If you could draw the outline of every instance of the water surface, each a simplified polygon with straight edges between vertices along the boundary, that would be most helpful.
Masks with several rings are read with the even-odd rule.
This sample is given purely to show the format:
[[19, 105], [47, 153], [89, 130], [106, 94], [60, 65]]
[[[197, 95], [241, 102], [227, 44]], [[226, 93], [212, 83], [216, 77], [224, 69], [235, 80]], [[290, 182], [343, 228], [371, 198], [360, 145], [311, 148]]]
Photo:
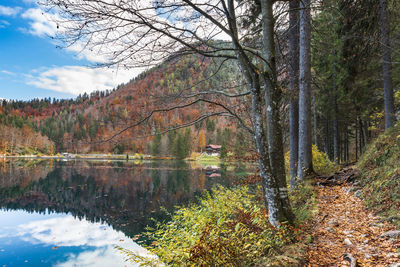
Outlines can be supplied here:
[[245, 175], [244, 166], [217, 166], [203, 167], [183, 162], [165, 161], [148, 162], [98, 161], [47, 161], [28, 160], [24, 161], [0, 161], [0, 266], [120, 266], [129, 265], [115, 248], [116, 245], [144, 254], [149, 253], [139, 245], [146, 241], [139, 237], [146, 226], [153, 224], [153, 219], [164, 221], [169, 219], [161, 207], [172, 211], [176, 205], [181, 205], [192, 201], [205, 190], [209, 190], [216, 184], [231, 185], [241, 175]]

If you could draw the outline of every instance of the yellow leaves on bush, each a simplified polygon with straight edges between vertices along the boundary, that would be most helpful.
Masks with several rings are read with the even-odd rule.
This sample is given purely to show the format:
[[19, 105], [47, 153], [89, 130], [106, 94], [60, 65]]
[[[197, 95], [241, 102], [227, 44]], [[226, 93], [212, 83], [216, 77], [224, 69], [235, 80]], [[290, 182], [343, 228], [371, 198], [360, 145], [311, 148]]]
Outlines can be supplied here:
[[[327, 175], [332, 173], [338, 170], [339, 166], [334, 163], [335, 162], [330, 161], [328, 156], [324, 152], [320, 151], [316, 145], [312, 145], [312, 158], [314, 171], [319, 174], [323, 175]], [[286, 174], [290, 173], [289, 167], [290, 169], [290, 151], [288, 151], [285, 155], [285, 164]]]
[[339, 166], [334, 163], [335, 162], [330, 161], [327, 155], [323, 152], [319, 150], [318, 150], [317, 146], [313, 145], [312, 149], [313, 165], [314, 171], [318, 173], [319, 174], [323, 174], [327, 175], [339, 170]]
[[[258, 261], [264, 260], [272, 255], [277, 254], [278, 250], [290, 242], [289, 227], [283, 225], [279, 228], [274, 228], [269, 224], [267, 215], [262, 203], [254, 200], [255, 196], [249, 192], [248, 187], [240, 187], [232, 189], [227, 189], [221, 186], [217, 186], [209, 193], [205, 193], [199, 200], [197, 204], [179, 208], [174, 214], [171, 221], [165, 224], [159, 224], [156, 228], [146, 233], [148, 239], [157, 241], [157, 245], [146, 247], [153, 253], [158, 256], [160, 261], [173, 266], [216, 266], [229, 265], [238, 266], [257, 265]], [[146, 262], [137, 257], [130, 257], [135, 261], [147, 266]]]

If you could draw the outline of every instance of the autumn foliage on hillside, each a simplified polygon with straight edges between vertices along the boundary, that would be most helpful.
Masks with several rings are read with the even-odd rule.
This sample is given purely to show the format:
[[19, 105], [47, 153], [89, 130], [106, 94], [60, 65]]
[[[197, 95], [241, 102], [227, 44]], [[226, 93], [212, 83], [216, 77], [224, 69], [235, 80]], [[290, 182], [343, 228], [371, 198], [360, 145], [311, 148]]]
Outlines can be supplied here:
[[11, 127], [13, 126], [0, 125], [0, 153], [4, 155], [5, 154], [11, 155], [18, 154], [37, 154], [41, 153], [46, 154], [54, 154], [54, 144], [46, 137], [37, 132], [34, 132], [33, 129], [25, 125], [21, 128]]
[[[221, 144], [226, 141], [231, 150], [241, 154], [248, 149], [248, 138], [243, 130], [237, 130], [237, 123], [231, 116], [227, 116], [224, 107], [228, 107], [235, 114], [239, 113], [246, 121], [246, 98], [227, 97], [219, 94], [210, 94], [211, 91], [220, 91], [236, 93], [242, 91], [237, 66], [233, 63], [224, 63], [197, 55], [185, 55], [170, 58], [160, 65], [148, 70], [126, 84], [123, 84], [112, 90], [80, 95], [76, 99], [66, 100], [47, 99], [27, 101], [3, 101], [0, 113], [0, 120], [5, 125], [16, 125], [11, 120], [18, 121], [16, 129], [29, 128], [33, 132], [47, 136], [53, 143], [57, 152], [67, 151], [77, 153], [99, 152], [120, 154], [126, 152], [151, 153], [159, 156], [170, 155], [181, 157], [189, 156], [191, 151], [204, 151], [205, 144], [210, 143]], [[177, 155], [182, 147], [186, 149], [181, 156]]]

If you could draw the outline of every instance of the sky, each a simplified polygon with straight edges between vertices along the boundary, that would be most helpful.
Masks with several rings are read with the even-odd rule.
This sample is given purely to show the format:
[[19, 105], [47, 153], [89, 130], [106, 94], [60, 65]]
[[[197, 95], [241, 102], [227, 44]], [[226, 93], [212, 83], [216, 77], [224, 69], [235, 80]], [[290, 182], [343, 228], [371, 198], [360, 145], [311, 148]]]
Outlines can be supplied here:
[[98, 68], [90, 67], [102, 60], [100, 56], [88, 51], [82, 51], [76, 47], [64, 48], [57, 48], [55, 42], [51, 37], [56, 33], [56, 25], [51, 19], [52, 15], [45, 12], [41, 7], [36, 4], [36, 0], [0, 0], [0, 98], [20, 100], [29, 100], [35, 98], [72, 98], [82, 93], [100, 90], [112, 89], [119, 84], [127, 82], [138, 74], [141, 70], [133, 69], [129, 70]]

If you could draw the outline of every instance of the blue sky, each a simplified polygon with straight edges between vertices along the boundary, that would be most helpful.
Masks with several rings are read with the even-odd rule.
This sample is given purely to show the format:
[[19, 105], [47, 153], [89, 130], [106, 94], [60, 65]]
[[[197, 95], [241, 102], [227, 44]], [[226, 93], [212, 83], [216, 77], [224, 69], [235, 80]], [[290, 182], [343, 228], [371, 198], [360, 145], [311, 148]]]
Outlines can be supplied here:
[[101, 55], [96, 55], [92, 52], [82, 51], [77, 47], [66, 49], [57, 48], [55, 42], [49, 37], [55, 34], [56, 30], [55, 24], [51, 19], [54, 14], [48, 14], [37, 5], [35, 0], [0, 0], [0, 98], [24, 100], [49, 97], [62, 98], [70, 98], [87, 91], [111, 89], [122, 82], [127, 82], [137, 74], [138, 70], [93, 69], [87, 66], [101, 61]]

